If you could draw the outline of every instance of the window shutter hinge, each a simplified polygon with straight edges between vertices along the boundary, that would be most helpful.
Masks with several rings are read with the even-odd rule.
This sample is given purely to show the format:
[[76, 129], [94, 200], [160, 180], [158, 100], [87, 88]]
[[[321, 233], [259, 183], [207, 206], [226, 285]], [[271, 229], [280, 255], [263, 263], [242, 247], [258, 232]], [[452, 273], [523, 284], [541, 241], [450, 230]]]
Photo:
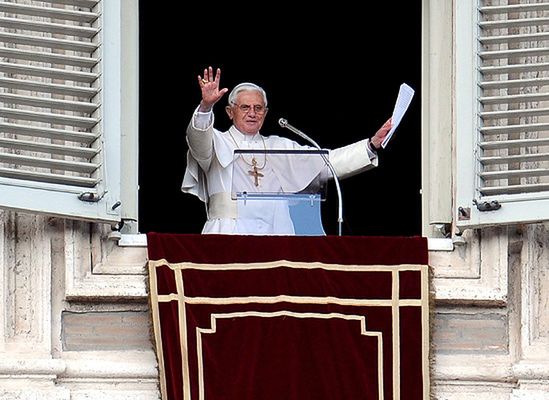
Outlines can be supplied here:
[[482, 212], [489, 211], [493, 211], [497, 210], [501, 208], [501, 204], [496, 200], [490, 201], [491, 202], [486, 201], [482, 202], [478, 202], [474, 198], [473, 202], [476, 206], [478, 210]]
[[98, 202], [101, 200], [102, 196], [98, 196], [96, 193], [90, 192], [84, 192], [78, 195], [78, 199], [85, 202]]
[[470, 207], [464, 207], [460, 206], [459, 208], [458, 206], [458, 220], [462, 221], [463, 220], [470, 220], [471, 216], [471, 214]]

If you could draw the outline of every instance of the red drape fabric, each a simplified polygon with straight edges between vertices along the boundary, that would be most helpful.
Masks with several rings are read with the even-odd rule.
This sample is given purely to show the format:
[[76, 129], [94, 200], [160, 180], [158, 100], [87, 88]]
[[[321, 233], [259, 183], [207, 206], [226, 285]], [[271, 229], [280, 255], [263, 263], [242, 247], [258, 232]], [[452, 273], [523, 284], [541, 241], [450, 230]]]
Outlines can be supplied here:
[[162, 348], [158, 355], [165, 382], [164, 390], [167, 399], [263, 400], [298, 399], [324, 400], [345, 399], [392, 399], [396, 389], [401, 399], [414, 400], [424, 399], [428, 392], [427, 349], [428, 338], [426, 285], [427, 239], [416, 237], [278, 237], [162, 234], [148, 233], [151, 282], [151, 305], [157, 308], [155, 326]]

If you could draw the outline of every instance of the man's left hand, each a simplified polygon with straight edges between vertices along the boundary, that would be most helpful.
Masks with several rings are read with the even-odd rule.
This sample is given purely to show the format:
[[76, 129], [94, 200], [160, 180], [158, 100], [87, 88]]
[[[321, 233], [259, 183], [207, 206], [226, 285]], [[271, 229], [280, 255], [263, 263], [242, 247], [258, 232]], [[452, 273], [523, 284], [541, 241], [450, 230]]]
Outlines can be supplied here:
[[370, 141], [372, 145], [376, 150], [380, 148], [381, 144], [388, 133], [392, 127], [392, 120], [390, 117], [378, 130], [374, 136], [370, 139]]

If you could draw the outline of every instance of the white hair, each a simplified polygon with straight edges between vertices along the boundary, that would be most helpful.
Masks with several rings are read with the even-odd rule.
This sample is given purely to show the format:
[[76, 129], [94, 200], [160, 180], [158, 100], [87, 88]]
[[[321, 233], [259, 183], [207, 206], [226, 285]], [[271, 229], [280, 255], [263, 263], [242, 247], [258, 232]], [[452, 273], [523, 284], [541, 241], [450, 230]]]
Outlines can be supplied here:
[[266, 93], [263, 88], [255, 84], [249, 82], [245, 82], [239, 84], [233, 88], [228, 97], [228, 102], [231, 106], [236, 104], [236, 98], [239, 93], [243, 91], [257, 91], [262, 95], [265, 107], [268, 105]]

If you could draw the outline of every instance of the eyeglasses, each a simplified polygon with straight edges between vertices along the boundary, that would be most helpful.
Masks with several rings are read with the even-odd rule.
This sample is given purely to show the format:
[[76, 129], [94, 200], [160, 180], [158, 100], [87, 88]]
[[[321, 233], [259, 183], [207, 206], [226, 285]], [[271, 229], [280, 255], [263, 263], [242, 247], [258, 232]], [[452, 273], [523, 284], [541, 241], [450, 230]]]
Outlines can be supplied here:
[[235, 105], [245, 114], [246, 114], [250, 112], [252, 108], [256, 114], [263, 114], [267, 111], [267, 107], [266, 107], [262, 105], [253, 105], [253, 106], [245, 104], [240, 104], [242, 105]]

